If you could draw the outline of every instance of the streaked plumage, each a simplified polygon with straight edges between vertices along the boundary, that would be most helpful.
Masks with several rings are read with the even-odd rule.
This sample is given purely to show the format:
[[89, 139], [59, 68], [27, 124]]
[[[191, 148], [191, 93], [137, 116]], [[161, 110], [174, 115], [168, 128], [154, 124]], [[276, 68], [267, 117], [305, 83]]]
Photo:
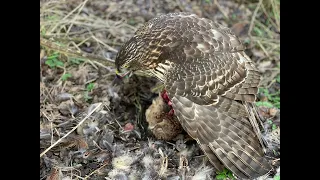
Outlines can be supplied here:
[[239, 177], [244, 178], [258, 177], [265, 174], [271, 169], [271, 165], [263, 156], [263, 149], [256, 132], [249, 120], [249, 114], [247, 109], [252, 107], [250, 103], [254, 102], [260, 80], [260, 73], [246, 54], [243, 46], [237, 37], [229, 29], [207, 19], [188, 13], [172, 13], [154, 18], [141, 27], [129, 41], [124, 44], [116, 59], [116, 65], [119, 70], [125, 68], [138, 73], [148, 74], [156, 77], [163, 82], [172, 104], [175, 114], [185, 131], [196, 140], [213, 165], [220, 171], [225, 166]]

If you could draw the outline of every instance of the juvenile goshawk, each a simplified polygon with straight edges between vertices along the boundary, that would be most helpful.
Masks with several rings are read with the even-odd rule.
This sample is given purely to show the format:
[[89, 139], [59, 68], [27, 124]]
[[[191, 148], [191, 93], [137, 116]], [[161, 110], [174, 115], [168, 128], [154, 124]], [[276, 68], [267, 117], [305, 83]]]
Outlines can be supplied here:
[[255, 99], [258, 89], [257, 87], [260, 81], [260, 74], [249, 57], [245, 54], [243, 45], [231, 30], [212, 21], [189, 13], [171, 13], [152, 19], [139, 28], [133, 37], [123, 45], [116, 58], [115, 63], [118, 71], [142, 73], [157, 77], [163, 83], [171, 101], [174, 112], [183, 128], [191, 137], [195, 139], [212, 164], [219, 170], [223, 170], [223, 165], [241, 178], [253, 178], [266, 174], [272, 167], [264, 156], [263, 149], [255, 131], [249, 120], [250, 114], [247, 109]]

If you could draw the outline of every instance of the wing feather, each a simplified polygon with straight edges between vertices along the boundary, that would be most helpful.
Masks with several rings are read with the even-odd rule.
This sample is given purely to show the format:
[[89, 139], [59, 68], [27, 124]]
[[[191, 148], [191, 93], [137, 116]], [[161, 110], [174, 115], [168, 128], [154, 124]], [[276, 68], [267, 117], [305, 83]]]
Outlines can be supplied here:
[[[177, 116], [183, 127], [199, 144], [201, 148], [208, 157], [214, 166], [221, 170], [221, 166], [217, 160], [218, 159], [228, 168], [234, 172], [238, 176], [244, 178], [258, 177], [267, 173], [271, 168], [268, 160], [264, 158], [261, 146], [252, 128], [246, 124], [230, 117], [224, 112], [219, 110], [219, 106], [213, 105], [209, 106], [197, 105], [185, 97], [179, 96], [173, 96], [172, 99], [173, 107]], [[188, 106], [184, 106], [184, 102], [188, 104]]]

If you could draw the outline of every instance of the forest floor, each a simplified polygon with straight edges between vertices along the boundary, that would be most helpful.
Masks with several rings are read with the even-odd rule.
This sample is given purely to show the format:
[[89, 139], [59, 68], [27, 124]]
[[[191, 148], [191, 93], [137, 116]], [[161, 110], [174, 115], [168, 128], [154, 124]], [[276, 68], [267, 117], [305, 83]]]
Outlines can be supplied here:
[[274, 170], [267, 176], [260, 179], [280, 179], [280, 10], [280, 0], [274, 0], [234, 0], [165, 0], [161, 1], [151, 0], [50, 0], [40, 0], [40, 139], [40, 179], [117, 179], [121, 180], [132, 179], [234, 179], [229, 171], [217, 172], [200, 150], [195, 141], [186, 138], [185, 131], [170, 142], [158, 140], [148, 131], [144, 113], [157, 95], [155, 88], [157, 79], [135, 76], [125, 79], [123, 83], [115, 83], [115, 70], [113, 64], [116, 55], [122, 44], [132, 36], [137, 28], [150, 19], [158, 15], [173, 12], [191, 12], [214, 21], [231, 28], [242, 41], [246, 48], [246, 53], [256, 64], [263, 75], [256, 104], [265, 130], [263, 137], [271, 143], [267, 154], [273, 162]]

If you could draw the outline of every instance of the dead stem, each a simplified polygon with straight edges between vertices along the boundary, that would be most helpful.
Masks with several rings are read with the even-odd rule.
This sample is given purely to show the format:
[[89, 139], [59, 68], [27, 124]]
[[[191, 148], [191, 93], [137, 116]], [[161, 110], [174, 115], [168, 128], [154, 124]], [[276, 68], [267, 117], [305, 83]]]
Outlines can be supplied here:
[[108, 165], [108, 163], [104, 163], [102, 166], [96, 169], [88, 175], [87, 176], [86, 175], [84, 179], [87, 179], [95, 173], [107, 165]]
[[[85, 5], [88, 1], [89, 0], [85, 0], [82, 4], [81, 2], [81, 5], [78, 10], [78, 11], [71, 21], [72, 22], [73, 22], [75, 21], [82, 10]], [[65, 35], [65, 38], [67, 36], [74, 24], [72, 23], [71, 24], [68, 29]]]
[[40, 158], [51, 149], [58, 144], [65, 138], [69, 135], [81, 125], [85, 120], [91, 116], [91, 114], [95, 112], [102, 104], [103, 103], [99, 103], [92, 111], [88, 113], [88, 115], [84, 118], [73, 128], [66, 134], [61, 138], [58, 140], [53, 144], [45, 150], [40, 154]]
[[103, 65], [110, 66], [114, 66], [114, 63], [109, 61], [111, 61], [112, 60], [105, 59], [99, 56], [93, 55], [83, 52], [76, 51], [71, 49], [62, 47], [49, 40], [45, 39], [41, 37], [40, 38], [40, 43], [41, 45], [53, 50], [54, 50], [58, 52], [73, 56], [81, 57], [91, 59], [89, 60], [97, 61], [103, 64]]
[[217, 0], [214, 0], [214, 4], [216, 5], [219, 10], [228, 21], [229, 19], [228, 14], [225, 12]]
[[259, 2], [252, 16], [251, 22], [250, 25], [248, 32], [248, 35], [251, 36], [251, 32], [253, 28], [256, 17], [259, 9], [261, 5], [263, 0], [259, 0]]

